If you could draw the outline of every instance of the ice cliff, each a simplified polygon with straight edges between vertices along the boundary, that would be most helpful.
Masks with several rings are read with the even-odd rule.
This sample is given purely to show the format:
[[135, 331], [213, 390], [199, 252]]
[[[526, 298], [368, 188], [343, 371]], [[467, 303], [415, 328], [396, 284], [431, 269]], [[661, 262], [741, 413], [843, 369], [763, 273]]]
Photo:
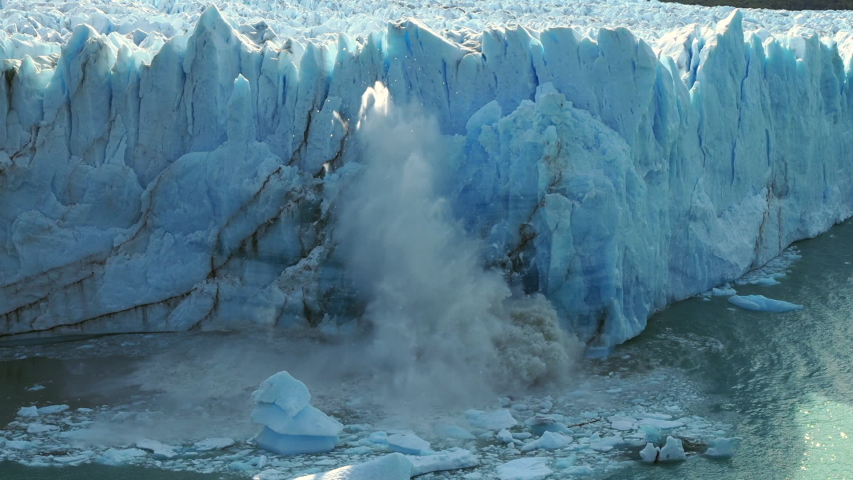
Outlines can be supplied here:
[[303, 43], [278, 37], [263, 24], [236, 30], [214, 7], [206, 9], [191, 32], [166, 39], [138, 34], [100, 33], [85, 23], [76, 26], [60, 50], [3, 37], [0, 121], [0, 336], [24, 333], [124, 332], [310, 325], [359, 318], [364, 307], [344, 270], [335, 229], [339, 194], [358, 174], [359, 151], [351, 141], [363, 92], [377, 81], [385, 83], [398, 104], [414, 103], [438, 119], [444, 138], [440, 186], [468, 231], [483, 240], [485, 264], [501, 269], [520, 290], [545, 293], [568, 329], [593, 346], [610, 346], [639, 334], [656, 309], [735, 278], [775, 256], [792, 241], [816, 235], [853, 213], [853, 102], [847, 57], [835, 43], [811, 36], [744, 33], [742, 14], [736, 11], [712, 29], [689, 25], [662, 36], [653, 47], [623, 28], [605, 28], [586, 36], [568, 27], [491, 29], [462, 43], [440, 36], [415, 20], [388, 24], [386, 29], [356, 39], [343, 33], [332, 43]]

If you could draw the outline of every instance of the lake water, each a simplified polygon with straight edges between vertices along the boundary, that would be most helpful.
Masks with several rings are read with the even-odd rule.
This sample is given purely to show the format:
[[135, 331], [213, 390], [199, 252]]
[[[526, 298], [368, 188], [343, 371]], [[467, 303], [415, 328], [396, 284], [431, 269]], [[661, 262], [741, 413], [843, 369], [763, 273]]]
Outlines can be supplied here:
[[[804, 310], [781, 314], [750, 312], [732, 307], [724, 297], [694, 298], [671, 306], [651, 319], [647, 330], [639, 337], [619, 346], [607, 361], [590, 361], [590, 370], [619, 370], [623, 378], [640, 375], [647, 369], [671, 366], [701, 391], [701, 402], [692, 405], [690, 413], [730, 427], [726, 434], [743, 438], [734, 458], [716, 461], [697, 455], [680, 464], [650, 465], [624, 461], [593, 477], [612, 479], [781, 479], [850, 478], [853, 468], [853, 269], [853, 223], [849, 222], [834, 227], [828, 234], [796, 244], [802, 256], [778, 286], [737, 286], [738, 294], [759, 294], [804, 305]], [[0, 348], [0, 426], [12, 422], [19, 407], [31, 404], [65, 403], [73, 408], [129, 401], [146, 396], [145, 387], [120, 380], [143, 370], [147, 353], [133, 350], [134, 336], [125, 336], [120, 344], [88, 359], [76, 359], [79, 342], [62, 345]], [[104, 478], [146, 479], [247, 478], [223, 473], [205, 474], [134, 467], [114, 467], [89, 464], [75, 467], [37, 468], [6, 462], [0, 464], [0, 479], [52, 478], [87, 479]], [[278, 365], [254, 368], [265, 362], [244, 352], [224, 360], [215, 358], [206, 364], [194, 364], [179, 357], [157, 364], [175, 366], [161, 374], [187, 385], [186, 391], [214, 389], [218, 387], [193, 384], [192, 370], [216, 368], [220, 363], [230, 363], [233, 371], [244, 371], [246, 378], [233, 389], [216, 390], [211, 406], [217, 409], [246, 396], [259, 379], [278, 370]], [[166, 340], [156, 355], [160, 357], [195, 348], [203, 353], [205, 342], [192, 345]], [[653, 388], [664, 390], [670, 387], [664, 381]], [[46, 388], [36, 391], [26, 390], [36, 384]]]

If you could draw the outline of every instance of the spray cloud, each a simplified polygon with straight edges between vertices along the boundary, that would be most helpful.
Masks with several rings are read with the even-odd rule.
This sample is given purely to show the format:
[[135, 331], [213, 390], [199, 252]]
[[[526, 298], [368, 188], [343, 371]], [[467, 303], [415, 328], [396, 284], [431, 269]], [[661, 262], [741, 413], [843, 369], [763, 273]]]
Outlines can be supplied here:
[[450, 205], [436, 193], [437, 166], [444, 157], [445, 142], [436, 121], [421, 114], [413, 107], [402, 108], [392, 104], [388, 90], [380, 82], [365, 92], [356, 131], [364, 167], [343, 198], [338, 228], [347, 269], [368, 300], [365, 316], [373, 327], [373, 341], [367, 358], [374, 375], [381, 377], [390, 393], [441, 402], [454, 401], [507, 388], [522, 387], [567, 372], [580, 348], [559, 326], [556, 312], [542, 295], [514, 300], [501, 272], [486, 270], [480, 263], [479, 246], [452, 217]]

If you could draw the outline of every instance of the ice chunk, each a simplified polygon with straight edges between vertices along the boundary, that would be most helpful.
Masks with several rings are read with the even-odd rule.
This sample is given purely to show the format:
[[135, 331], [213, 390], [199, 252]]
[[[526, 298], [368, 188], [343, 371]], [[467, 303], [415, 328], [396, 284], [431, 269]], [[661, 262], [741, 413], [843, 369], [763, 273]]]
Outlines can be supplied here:
[[655, 418], [642, 418], [639, 423], [642, 426], [647, 426], [656, 428], [662, 430], [669, 430], [680, 427], [685, 426], [683, 422], [675, 420], [667, 420]]
[[565, 458], [559, 459], [555, 462], [554, 467], [560, 469], [565, 469], [570, 467], [574, 465], [577, 459], [577, 455], [572, 455]]
[[293, 480], [408, 480], [412, 475], [413, 466], [411, 461], [405, 456], [399, 453], [393, 453], [370, 461], [355, 465], [342, 467], [331, 471], [298, 477]]
[[728, 301], [737, 306], [748, 310], [779, 313], [800, 310], [803, 306], [784, 301], [767, 298], [762, 295], [752, 295], [740, 296], [736, 295], [729, 298]]
[[282, 435], [275, 432], [266, 426], [261, 433], [255, 439], [256, 444], [264, 449], [283, 455], [291, 455], [307, 453], [319, 453], [331, 451], [336, 445], [339, 439], [335, 436]]
[[497, 469], [498, 476], [500, 480], [543, 480], [554, 472], [547, 466], [548, 459], [543, 457], [529, 457], [514, 460], [498, 466]]
[[262, 448], [284, 455], [308, 453], [318, 453], [332, 450], [338, 442], [338, 435], [344, 426], [309, 404], [311, 396], [304, 384], [283, 371], [272, 376], [263, 382], [258, 390], [252, 394], [257, 403], [252, 415], [252, 420], [263, 425], [264, 429], [254, 440]]
[[295, 379], [287, 371], [282, 371], [266, 379], [252, 395], [253, 400], [259, 403], [274, 403], [283, 409], [290, 417], [294, 417], [310, 403], [311, 396], [306, 386], [300, 381]]
[[4, 444], [9, 448], [19, 450], [28, 450], [36, 447], [40, 444], [36, 441], [14, 440], [6, 440]]
[[633, 420], [623, 419], [611, 421], [611, 428], [621, 431], [626, 431], [634, 429], [638, 426]]
[[590, 448], [597, 451], [603, 452], [607, 452], [624, 443], [624, 440], [620, 437], [615, 437], [597, 438], [598, 434], [595, 434], [590, 440]]
[[666, 440], [666, 444], [660, 450], [659, 457], [659, 461], [681, 461], [686, 460], [686, 456], [682, 444], [681, 440], [668, 436]]
[[660, 448], [655, 446], [653, 443], [649, 442], [639, 453], [640, 456], [643, 462], [649, 463], [653, 463], [657, 461], [660, 450]]
[[573, 438], [559, 433], [549, 432], [544, 432], [541, 437], [526, 444], [520, 450], [525, 452], [540, 449], [552, 450], [567, 447], [573, 440]]
[[541, 435], [545, 432], [569, 433], [568, 429], [564, 424], [560, 423], [551, 415], [547, 415], [539, 414], [527, 420], [525, 423], [534, 435]]
[[196, 443], [193, 447], [197, 451], [201, 451], [220, 450], [231, 446], [235, 443], [233, 439], [229, 438], [208, 438], [203, 440]]
[[136, 447], [152, 452], [155, 459], [161, 460], [166, 459], [171, 459], [177, 456], [178, 454], [173, 446], [167, 445], [157, 441], [146, 439], [144, 439], [136, 442]]
[[586, 465], [581, 465], [577, 466], [572, 466], [567, 468], [562, 472], [566, 475], [581, 476], [591, 475], [595, 473], [593, 469]]
[[395, 434], [387, 437], [387, 442], [391, 449], [397, 452], [410, 455], [420, 455], [429, 451], [430, 443], [424, 440], [412, 433], [408, 433], [404, 434]]
[[661, 430], [657, 426], [649, 424], [641, 424], [640, 428], [644, 435], [646, 441], [656, 444], [662, 443], [663, 439]]
[[59, 427], [54, 425], [46, 425], [38, 423], [33, 423], [28, 426], [27, 432], [31, 434], [36, 434], [50, 432], [59, 430]]
[[39, 415], [39, 410], [35, 405], [30, 407], [22, 407], [18, 410], [17, 415], [24, 417], [35, 417]]
[[49, 406], [38, 408], [38, 413], [43, 415], [47, 415], [59, 413], [63, 412], [69, 409], [69, 405], [53, 405]]
[[704, 454], [709, 457], [724, 458], [732, 457], [734, 454], [734, 450], [739, 444], [741, 439], [737, 437], [731, 438], [719, 438], [712, 441], [709, 447]]
[[116, 466], [134, 462], [141, 457], [147, 456], [146, 452], [140, 449], [135, 448], [121, 449], [110, 448], [98, 457], [96, 458], [96, 462], [106, 465]]
[[449, 438], [461, 440], [472, 440], [476, 438], [468, 431], [456, 425], [440, 425], [436, 427], [436, 432], [441, 435]]
[[309, 405], [305, 407], [294, 417], [289, 417], [285, 410], [275, 404], [267, 403], [258, 403], [252, 414], [252, 421], [264, 425], [279, 434], [296, 435], [329, 436], [335, 436], [339, 434], [343, 427], [341, 423], [329, 417], [314, 407]]
[[728, 296], [737, 295], [736, 291], [730, 284], [726, 284], [719, 287], [713, 288], [710, 292], [712, 296]]
[[412, 464], [411, 476], [416, 476], [436, 471], [453, 470], [476, 467], [480, 464], [479, 458], [468, 450], [463, 449], [460, 449], [448, 452], [441, 452], [430, 455], [413, 457], [413, 456], [407, 457]]
[[502, 442], [507, 443], [514, 443], [515, 439], [510, 431], [506, 429], [502, 429], [496, 436], [497, 439]]
[[466, 418], [472, 426], [483, 429], [497, 431], [515, 426], [517, 422], [509, 410], [504, 409], [488, 412], [472, 409], [465, 412]]
[[370, 434], [368, 438], [370, 442], [375, 443], [387, 443], [388, 439], [387, 433], [383, 431], [377, 431]]

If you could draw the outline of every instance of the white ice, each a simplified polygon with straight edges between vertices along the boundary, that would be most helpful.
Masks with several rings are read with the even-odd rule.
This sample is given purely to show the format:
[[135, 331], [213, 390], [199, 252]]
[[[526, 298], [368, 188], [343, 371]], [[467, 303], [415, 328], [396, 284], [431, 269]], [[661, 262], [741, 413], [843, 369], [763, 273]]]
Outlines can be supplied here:
[[497, 467], [497, 472], [499, 480], [542, 480], [550, 476], [553, 472], [547, 465], [547, 458], [541, 457], [527, 457], [510, 461]]
[[509, 410], [504, 409], [487, 412], [479, 410], [472, 409], [465, 412], [465, 416], [472, 426], [483, 429], [497, 431], [515, 426], [517, 422]]
[[662, 462], [682, 461], [687, 459], [683, 448], [681, 440], [668, 435], [665, 445], [660, 450], [658, 458]]
[[735, 295], [728, 299], [729, 302], [739, 307], [749, 310], [767, 312], [788, 312], [802, 309], [803, 306], [780, 300], [771, 299], [761, 295], [747, 295], [743, 296]]
[[526, 452], [539, 449], [552, 450], [563, 448], [572, 443], [573, 438], [559, 433], [548, 432], [546, 431], [537, 439], [523, 445], [520, 449], [521, 451]]
[[252, 399], [257, 403], [251, 415], [252, 421], [265, 426], [260, 434], [254, 439], [261, 448], [283, 455], [329, 452], [338, 444], [338, 435], [343, 428], [342, 424], [309, 404], [311, 396], [306, 386], [301, 381], [294, 379], [286, 370], [273, 375], [262, 382], [259, 388], [252, 393]]
[[734, 455], [734, 451], [737, 447], [742, 439], [736, 437], [734, 438], [719, 438], [712, 441], [709, 447], [704, 454], [709, 457], [724, 458], [732, 457]]

